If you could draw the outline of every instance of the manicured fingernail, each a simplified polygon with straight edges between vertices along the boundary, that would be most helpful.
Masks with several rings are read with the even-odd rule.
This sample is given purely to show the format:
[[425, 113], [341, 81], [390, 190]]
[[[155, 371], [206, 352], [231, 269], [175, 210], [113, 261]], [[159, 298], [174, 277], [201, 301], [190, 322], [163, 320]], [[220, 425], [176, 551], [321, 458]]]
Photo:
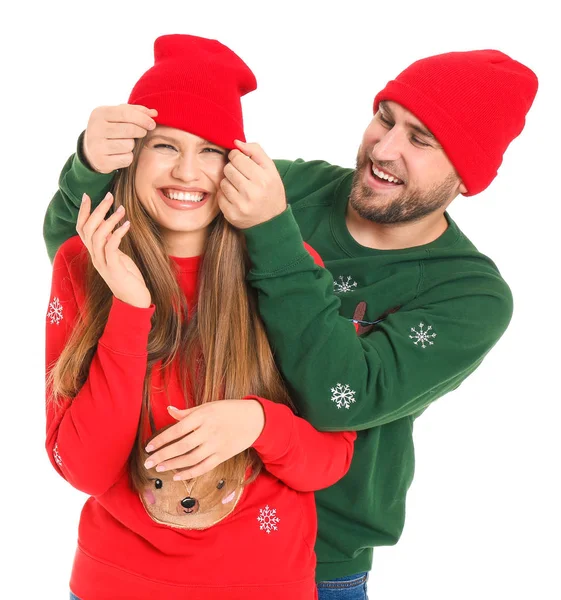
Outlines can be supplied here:
[[83, 203], [85, 202], [87, 197], [86, 193], [85, 192], [82, 196], [82, 198], [81, 202]]
[[152, 468], [154, 466], [154, 462], [149, 460], [144, 463], [145, 468], [148, 469]]
[[175, 411], [179, 411], [179, 409], [173, 406], [167, 406], [168, 410]]
[[166, 471], [166, 467], [162, 465], [158, 465], [156, 468], [156, 471], [161, 472]]
[[130, 221], [126, 221], [123, 225], [122, 227], [129, 227], [130, 225]]
[[124, 208], [121, 204], [117, 209], [116, 213], [120, 213], [124, 212]]
[[154, 446], [152, 444], [148, 444], [150, 445], [146, 446], [145, 450], [148, 452], [152, 452], [154, 450]]
[[173, 478], [174, 481], [179, 481], [181, 480], [181, 476], [179, 475], [174, 475]]

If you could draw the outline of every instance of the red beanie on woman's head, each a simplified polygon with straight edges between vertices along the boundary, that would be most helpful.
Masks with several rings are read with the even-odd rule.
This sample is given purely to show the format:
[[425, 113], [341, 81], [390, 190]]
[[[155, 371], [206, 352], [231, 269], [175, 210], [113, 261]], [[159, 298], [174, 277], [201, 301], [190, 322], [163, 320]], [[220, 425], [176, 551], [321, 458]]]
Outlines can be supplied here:
[[158, 124], [180, 129], [196, 135], [225, 148], [234, 148], [233, 139], [245, 141], [241, 103], [241, 97], [257, 88], [255, 76], [242, 59], [218, 41], [195, 36], [178, 34], [162, 36], [156, 39], [154, 46], [155, 64], [140, 79], [134, 87], [129, 98], [129, 104], [139, 104], [158, 111], [158, 116], [154, 119]]

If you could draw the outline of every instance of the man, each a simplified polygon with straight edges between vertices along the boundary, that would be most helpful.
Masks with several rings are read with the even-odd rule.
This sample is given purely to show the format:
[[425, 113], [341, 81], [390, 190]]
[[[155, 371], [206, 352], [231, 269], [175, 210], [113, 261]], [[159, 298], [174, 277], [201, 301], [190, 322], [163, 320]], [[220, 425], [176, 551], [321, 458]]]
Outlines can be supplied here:
[[[244, 231], [252, 262], [250, 281], [258, 292], [259, 306], [278, 363], [303, 416], [321, 430], [358, 430], [354, 460], [348, 475], [337, 484], [316, 494], [319, 520], [317, 581], [320, 596], [329, 593], [329, 598], [366, 597], [366, 582], [374, 547], [396, 543], [403, 529], [406, 493], [412, 481], [414, 466], [412, 424], [431, 402], [457, 387], [476, 369], [507, 328], [512, 312], [512, 294], [492, 261], [476, 250], [445, 211], [458, 194], [472, 196], [484, 190], [496, 175], [507, 146], [521, 131], [537, 90], [537, 78], [531, 70], [497, 50], [447, 53], [416, 61], [389, 84], [374, 99], [374, 117], [364, 134], [354, 171], [319, 162], [276, 161], [276, 167], [256, 144], [239, 144], [225, 170], [221, 208], [229, 221]], [[99, 201], [110, 186], [112, 169], [130, 165], [132, 144], [116, 151], [112, 138], [133, 138], [149, 113], [145, 109], [125, 107], [136, 125], [108, 123], [113, 114], [100, 110], [86, 132], [84, 146], [67, 162], [45, 220], [45, 237], [51, 258], [61, 242], [72, 235], [82, 192]], [[303, 239], [320, 253], [328, 270], [319, 269], [303, 247]], [[285, 188], [288, 207], [278, 178], [279, 173]]]

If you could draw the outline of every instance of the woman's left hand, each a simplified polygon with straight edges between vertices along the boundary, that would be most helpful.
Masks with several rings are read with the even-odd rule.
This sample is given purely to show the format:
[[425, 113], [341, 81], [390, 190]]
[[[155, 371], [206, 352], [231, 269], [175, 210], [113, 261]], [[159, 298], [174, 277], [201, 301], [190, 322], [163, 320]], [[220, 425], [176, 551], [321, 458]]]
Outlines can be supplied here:
[[153, 453], [143, 465], [148, 469], [155, 467], [157, 471], [180, 470], [174, 475], [174, 480], [186, 480], [205, 474], [220, 464], [250, 447], [262, 432], [265, 421], [263, 408], [256, 399], [226, 399], [204, 404], [195, 408], [184, 410], [168, 407], [168, 413], [179, 421], [151, 440], [146, 450]]
[[245, 143], [235, 139], [236, 148], [229, 153], [229, 162], [224, 168], [224, 177], [220, 184], [220, 191], [217, 196], [219, 206], [225, 217], [234, 227], [245, 229], [270, 220], [285, 211], [287, 205], [284, 186], [277, 169], [274, 163], [257, 143]]

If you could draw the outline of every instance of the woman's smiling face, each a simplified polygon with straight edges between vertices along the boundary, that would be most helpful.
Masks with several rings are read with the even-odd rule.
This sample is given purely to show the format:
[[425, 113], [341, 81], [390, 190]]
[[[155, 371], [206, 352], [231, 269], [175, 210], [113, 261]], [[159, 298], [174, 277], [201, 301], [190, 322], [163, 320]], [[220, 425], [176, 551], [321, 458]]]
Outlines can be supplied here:
[[158, 125], [153, 131], [149, 132], [139, 155], [135, 180], [135, 188], [138, 199], [151, 218], [160, 226], [165, 242], [171, 242], [172, 255], [178, 251], [187, 255], [199, 254], [202, 250], [208, 227], [219, 212], [217, 197], [220, 182], [223, 177], [223, 169], [227, 162], [227, 150], [193, 134], [174, 128]]

